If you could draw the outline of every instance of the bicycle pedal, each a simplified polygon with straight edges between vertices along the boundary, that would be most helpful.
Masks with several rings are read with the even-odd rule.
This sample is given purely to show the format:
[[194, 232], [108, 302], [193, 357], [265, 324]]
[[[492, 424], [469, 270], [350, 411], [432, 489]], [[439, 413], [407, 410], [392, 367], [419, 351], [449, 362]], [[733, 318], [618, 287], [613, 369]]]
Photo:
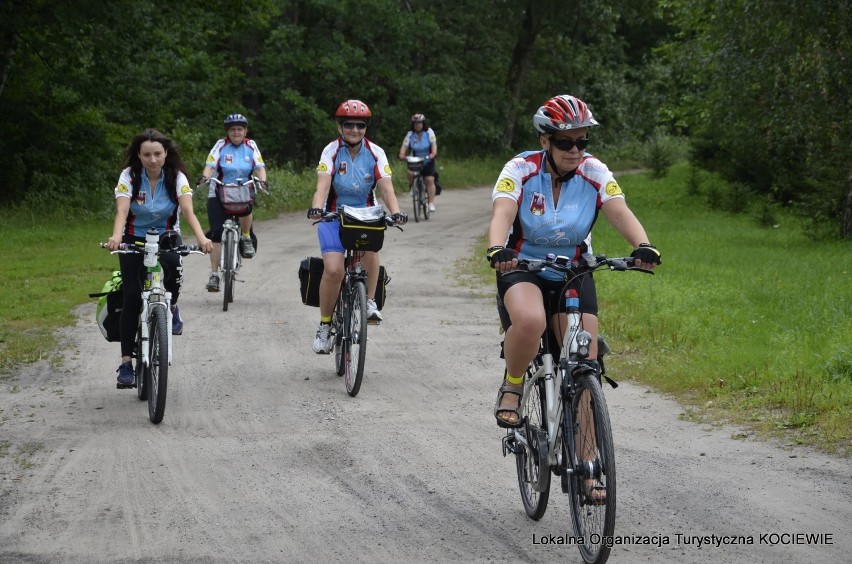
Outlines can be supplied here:
[[568, 472], [563, 472], [561, 476], [561, 488], [563, 493], [569, 493], [569, 477], [567, 473]]
[[502, 442], [502, 449], [503, 455], [505, 458], [510, 451], [513, 454], [518, 454], [519, 450], [517, 443], [513, 434], [507, 433], [507, 435], [503, 437]]
[[117, 389], [128, 389], [135, 388], [137, 387], [136, 383], [130, 384], [123, 384], [117, 383], [116, 386]]
[[368, 326], [369, 325], [381, 325], [381, 320], [369, 319], [367, 321]]

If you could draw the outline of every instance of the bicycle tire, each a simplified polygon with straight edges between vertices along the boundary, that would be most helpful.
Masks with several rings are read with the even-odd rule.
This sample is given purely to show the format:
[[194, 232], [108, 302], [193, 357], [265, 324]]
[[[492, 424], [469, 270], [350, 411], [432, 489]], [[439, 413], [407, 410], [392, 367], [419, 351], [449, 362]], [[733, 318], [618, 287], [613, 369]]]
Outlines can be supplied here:
[[142, 401], [147, 400], [146, 371], [143, 361], [142, 346], [142, 338], [141, 321], [137, 328], [135, 349], [134, 350], [134, 354], [136, 359], [135, 374], [135, 380], [137, 388], [137, 395], [139, 400]]
[[[519, 451], [516, 455], [516, 465], [519, 487], [524, 507], [528, 516], [534, 520], [540, 520], [546, 512], [549, 498], [551, 474], [547, 459], [546, 405], [545, 384], [544, 379], [538, 379], [523, 400], [525, 419], [523, 431], [530, 448], [519, 445]], [[540, 445], [544, 445], [545, 451], [540, 450]]]
[[411, 191], [413, 206], [413, 214], [415, 223], [419, 222], [420, 217], [419, 194], [417, 184], [416, 185], [416, 178], [411, 187]]
[[[611, 548], [606, 541], [613, 537], [616, 508], [616, 471], [613, 440], [606, 402], [601, 386], [596, 376], [580, 375], [575, 380], [576, 391], [570, 408], [574, 419], [575, 447], [573, 457], [575, 472], [569, 479], [570, 512], [576, 536], [584, 539], [584, 543], [577, 545], [583, 559], [588, 564], [603, 564], [608, 558]], [[591, 503], [583, 486], [586, 479], [596, 479], [604, 489], [606, 501], [602, 504]], [[586, 409], [584, 405], [590, 406], [591, 416], [580, 412]], [[594, 454], [587, 448], [594, 444]], [[586, 444], [587, 453], [580, 452]], [[587, 423], [592, 422], [593, 428]]]
[[358, 393], [362, 384], [367, 342], [367, 302], [366, 285], [362, 280], [357, 280], [353, 284], [347, 323], [348, 325], [347, 338], [343, 341], [347, 343], [346, 368], [344, 377], [347, 393], [354, 398]]
[[233, 266], [234, 254], [236, 243], [233, 231], [226, 229], [223, 233], [222, 247], [223, 259], [222, 277], [224, 286], [223, 299], [223, 311], [227, 312], [229, 303], [232, 301], [234, 276], [233, 275]]
[[333, 315], [334, 346], [335, 352], [335, 364], [337, 376], [343, 376], [346, 369], [345, 359], [348, 354], [348, 349], [346, 345], [349, 341], [344, 338], [345, 332], [345, 311], [343, 308], [344, 300], [342, 292]]
[[165, 308], [161, 307], [154, 307], [151, 313], [150, 326], [150, 364], [147, 373], [147, 383], [149, 416], [152, 423], [158, 424], [162, 421], [165, 410], [169, 369], [168, 358], [168, 330], [169, 330]]
[[425, 183], [422, 176], [418, 176], [417, 180], [419, 197], [419, 204], [421, 209], [421, 213], [425, 221], [429, 219], [428, 200], [428, 194], [426, 190]]

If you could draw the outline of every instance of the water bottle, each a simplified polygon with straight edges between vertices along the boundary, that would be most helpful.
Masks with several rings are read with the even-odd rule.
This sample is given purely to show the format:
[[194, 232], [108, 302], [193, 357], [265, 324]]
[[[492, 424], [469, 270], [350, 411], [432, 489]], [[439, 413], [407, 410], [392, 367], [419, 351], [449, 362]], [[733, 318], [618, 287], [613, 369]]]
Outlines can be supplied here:
[[155, 230], [151, 229], [146, 234], [144, 261], [144, 265], [147, 267], [154, 267], [157, 263], [157, 253], [159, 246], [158, 242], [159, 240], [159, 235]]

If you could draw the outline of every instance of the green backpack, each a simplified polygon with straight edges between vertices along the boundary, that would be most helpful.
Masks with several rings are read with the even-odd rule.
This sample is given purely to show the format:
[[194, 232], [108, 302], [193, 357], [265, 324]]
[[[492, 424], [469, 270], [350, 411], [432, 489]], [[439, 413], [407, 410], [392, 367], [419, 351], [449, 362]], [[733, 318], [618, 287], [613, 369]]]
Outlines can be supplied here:
[[97, 305], [95, 317], [99, 328], [106, 340], [111, 342], [120, 341], [120, 316], [123, 303], [123, 292], [121, 275], [121, 271], [113, 271], [109, 280], [105, 283], [101, 292], [88, 295], [92, 298], [99, 297]]

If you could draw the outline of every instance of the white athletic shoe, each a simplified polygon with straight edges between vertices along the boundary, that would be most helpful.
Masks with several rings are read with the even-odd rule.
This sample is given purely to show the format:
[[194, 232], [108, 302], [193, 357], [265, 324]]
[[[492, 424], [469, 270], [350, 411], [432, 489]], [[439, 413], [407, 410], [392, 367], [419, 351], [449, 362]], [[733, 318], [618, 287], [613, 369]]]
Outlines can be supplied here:
[[333, 346], [333, 339], [331, 333], [331, 324], [320, 323], [319, 327], [318, 327], [313, 345], [313, 351], [318, 354], [329, 354]]
[[367, 299], [367, 316], [368, 320], [382, 321], [382, 317], [381, 313], [378, 309], [376, 302], [372, 299]]

